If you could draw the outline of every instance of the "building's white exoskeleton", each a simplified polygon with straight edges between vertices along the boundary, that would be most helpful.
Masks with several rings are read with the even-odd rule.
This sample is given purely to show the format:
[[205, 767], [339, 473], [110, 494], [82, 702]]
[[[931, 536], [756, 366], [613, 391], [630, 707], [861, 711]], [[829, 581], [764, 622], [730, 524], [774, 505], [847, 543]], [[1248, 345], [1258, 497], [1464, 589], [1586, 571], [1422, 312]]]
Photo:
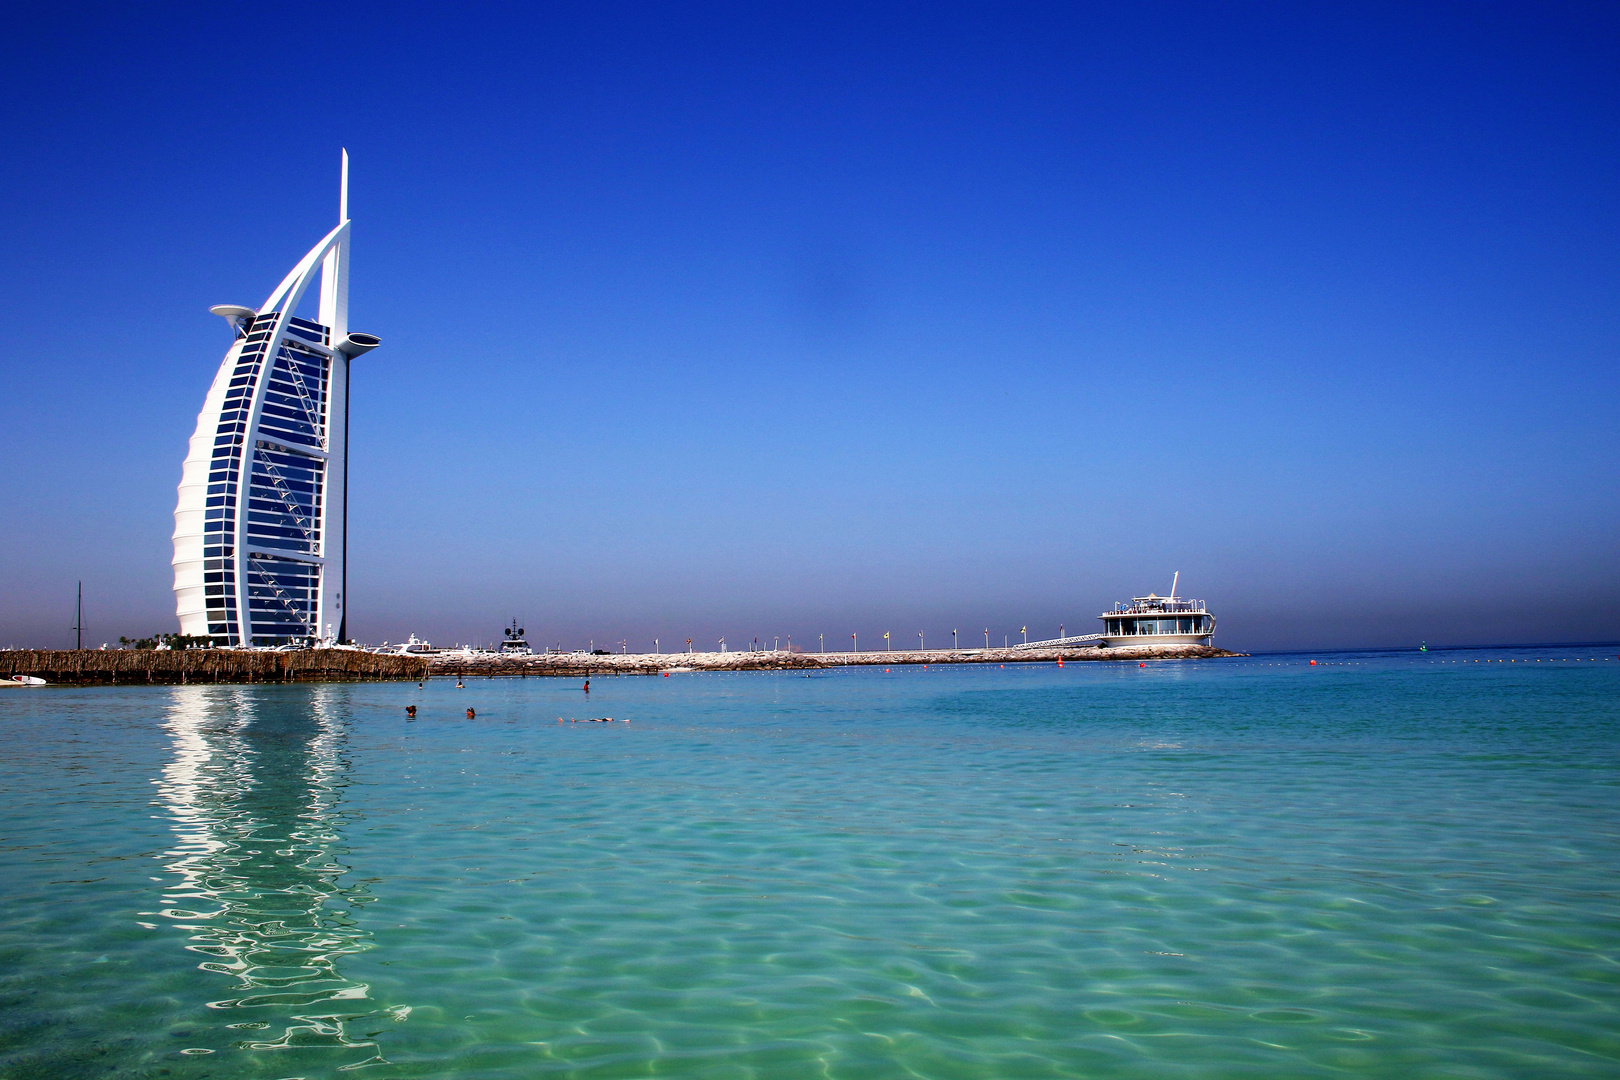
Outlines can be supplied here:
[[[349, 217], [347, 204], [348, 155], [343, 152], [339, 224], [308, 252], [258, 310], [223, 304], [210, 310], [230, 321], [235, 335], [201, 409], [179, 483], [173, 539], [176, 604], [182, 633], [209, 637], [216, 646], [334, 643], [346, 640], [346, 495], [347, 401], [350, 359], [379, 345], [379, 338], [348, 332]], [[294, 313], [319, 271], [320, 285], [317, 321], [298, 318]]]

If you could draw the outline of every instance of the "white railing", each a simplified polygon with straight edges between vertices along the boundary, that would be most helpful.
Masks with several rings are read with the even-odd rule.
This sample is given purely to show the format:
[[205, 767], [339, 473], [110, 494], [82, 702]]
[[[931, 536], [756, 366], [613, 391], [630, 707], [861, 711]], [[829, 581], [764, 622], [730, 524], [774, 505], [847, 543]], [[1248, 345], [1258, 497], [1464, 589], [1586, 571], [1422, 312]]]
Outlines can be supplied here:
[[1116, 604], [1116, 608], [1107, 614], [1114, 615], [1193, 614], [1207, 614], [1206, 601], [1198, 600], [1152, 601], [1134, 602], [1130, 604]]
[[1070, 636], [1053, 639], [1023, 643], [1011, 647], [1015, 650], [1026, 649], [1035, 649], [1061, 647], [1067, 645], [1101, 640], [1105, 635], [1101, 634], [1086, 634], [1088, 635]]

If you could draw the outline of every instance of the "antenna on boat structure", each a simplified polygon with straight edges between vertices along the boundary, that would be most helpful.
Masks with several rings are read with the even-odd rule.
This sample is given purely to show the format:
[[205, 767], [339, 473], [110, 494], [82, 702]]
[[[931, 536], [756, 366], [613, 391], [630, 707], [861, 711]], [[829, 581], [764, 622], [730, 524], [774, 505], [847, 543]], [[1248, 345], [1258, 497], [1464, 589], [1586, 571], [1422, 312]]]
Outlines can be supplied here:
[[1176, 596], [1176, 591], [1179, 580], [1179, 571], [1176, 571], [1173, 580], [1172, 588], [1169, 597], [1170, 600], [1175, 600]]

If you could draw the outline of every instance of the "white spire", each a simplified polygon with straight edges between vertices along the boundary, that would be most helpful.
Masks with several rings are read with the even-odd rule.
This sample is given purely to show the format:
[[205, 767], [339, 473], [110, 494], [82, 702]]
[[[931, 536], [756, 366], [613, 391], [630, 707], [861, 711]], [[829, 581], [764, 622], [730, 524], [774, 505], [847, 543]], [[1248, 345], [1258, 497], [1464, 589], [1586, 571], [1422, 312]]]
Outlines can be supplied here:
[[348, 201], [349, 157], [345, 148], [341, 153], [340, 188], [340, 220], [336, 229], [329, 236], [332, 241], [322, 257], [321, 289], [318, 320], [329, 329], [333, 346], [343, 342], [348, 332], [347, 308], [348, 302]]

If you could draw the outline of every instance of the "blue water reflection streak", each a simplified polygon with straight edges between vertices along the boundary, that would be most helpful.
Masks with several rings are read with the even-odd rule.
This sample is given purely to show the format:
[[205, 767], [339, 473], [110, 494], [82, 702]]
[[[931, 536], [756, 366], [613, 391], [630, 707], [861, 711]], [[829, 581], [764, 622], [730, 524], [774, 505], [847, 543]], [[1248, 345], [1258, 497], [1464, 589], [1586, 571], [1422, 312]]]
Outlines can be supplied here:
[[231, 1029], [263, 1034], [236, 1044], [250, 1050], [328, 1049], [355, 1056], [354, 1065], [381, 1060], [374, 1040], [349, 1034], [351, 1024], [380, 1012], [368, 1006], [368, 985], [343, 977], [340, 960], [373, 946], [354, 918], [358, 908], [372, 899], [364, 884], [353, 881], [344, 862], [342, 799], [347, 782], [342, 688], [315, 687], [285, 698], [225, 686], [176, 689], [164, 722], [174, 754], [157, 779], [158, 803], [168, 811], [177, 843], [160, 857], [172, 880], [165, 886], [157, 916], [185, 934], [185, 948], [204, 957], [197, 967], [220, 977], [226, 994], [208, 1005], [232, 1013]]

